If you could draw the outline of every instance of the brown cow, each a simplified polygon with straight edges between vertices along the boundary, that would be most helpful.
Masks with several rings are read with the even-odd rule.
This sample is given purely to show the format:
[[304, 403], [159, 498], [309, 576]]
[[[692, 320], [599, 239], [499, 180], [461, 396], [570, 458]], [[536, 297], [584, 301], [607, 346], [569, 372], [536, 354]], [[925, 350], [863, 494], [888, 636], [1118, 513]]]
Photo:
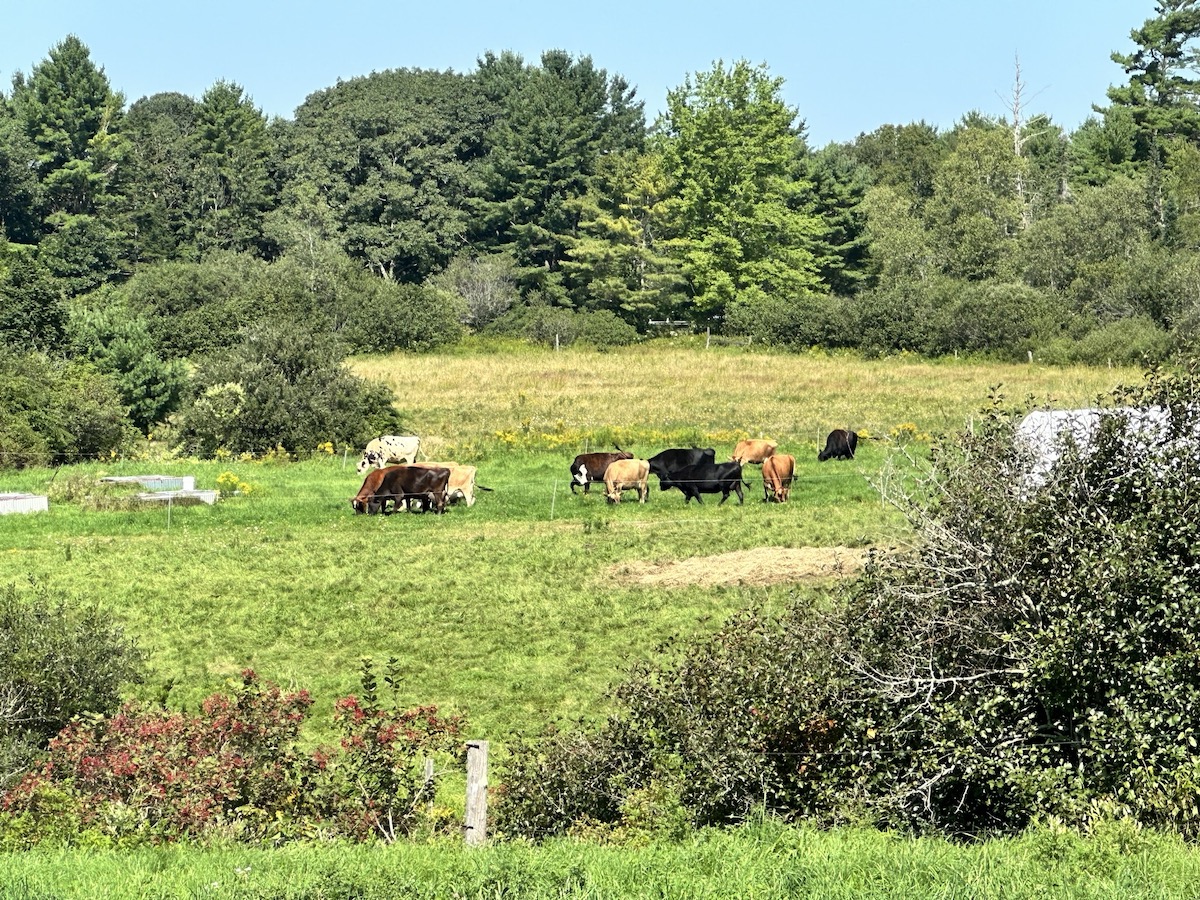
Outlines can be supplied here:
[[639, 497], [639, 502], [644, 504], [647, 500], [648, 490], [649, 461], [640, 459], [616, 460], [609, 464], [605, 472], [604, 479], [607, 500], [613, 504], [621, 501], [622, 491], [626, 489], [637, 489]]
[[777, 446], [775, 441], [763, 439], [740, 440], [736, 446], [731, 460], [744, 464], [760, 464], [766, 459], [773, 455]]
[[387, 513], [387, 504], [391, 500], [393, 512], [411, 500], [418, 500], [424, 509], [432, 508], [439, 513], [444, 512], [450, 471], [445, 468], [426, 468], [418, 466], [398, 465], [374, 471], [368, 474], [358, 494], [350, 501], [356, 513]]
[[774, 500], [780, 503], [787, 502], [794, 477], [795, 457], [789, 454], [770, 455], [763, 463], [762, 468], [764, 495], [764, 501]]
[[634, 458], [631, 452], [624, 451], [617, 447], [617, 452], [591, 453], [581, 454], [576, 456], [570, 467], [571, 477], [571, 491], [575, 494], [577, 485], [583, 485], [585, 494], [589, 492], [591, 483], [603, 481], [605, 472], [609, 464], [616, 460], [625, 460]]

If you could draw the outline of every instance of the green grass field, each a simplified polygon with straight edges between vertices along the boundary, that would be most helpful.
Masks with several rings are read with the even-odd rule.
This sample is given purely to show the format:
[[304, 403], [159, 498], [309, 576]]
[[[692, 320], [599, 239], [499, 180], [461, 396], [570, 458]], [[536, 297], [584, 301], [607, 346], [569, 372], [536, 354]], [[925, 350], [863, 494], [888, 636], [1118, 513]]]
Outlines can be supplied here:
[[[208, 507], [107, 510], [56, 502], [48, 514], [4, 517], [0, 550], [0, 582], [34, 579], [112, 609], [149, 653], [154, 676], [141, 692], [152, 697], [169, 681], [172, 703], [193, 704], [248, 665], [268, 679], [314, 691], [318, 729], [335, 697], [354, 691], [361, 657], [400, 659], [408, 703], [434, 703], [468, 717], [473, 735], [499, 741], [513, 731], [603, 711], [605, 690], [629, 663], [674, 634], [712, 628], [741, 606], [776, 603], [808, 585], [721, 574], [719, 559], [706, 584], [639, 584], [627, 570], [688, 560], [701, 569], [717, 553], [771, 547], [881, 546], [906, 540], [904, 521], [881, 502], [872, 481], [887, 458], [906, 442], [919, 455], [926, 447], [918, 438], [962, 428], [996, 384], [1066, 405], [1084, 403], [1132, 372], [754, 353], [667, 344], [607, 353], [533, 351], [397, 357], [358, 361], [358, 370], [393, 384], [412, 429], [424, 437], [430, 456], [475, 463], [486, 491], [473, 508], [456, 507], [446, 515], [353, 516], [347, 499], [357, 490], [356, 454], [341, 451], [298, 462], [115, 460], [58, 471], [30, 470], [0, 474], [0, 491], [53, 491], [55, 482], [111, 474], [194, 474], [198, 488], [211, 488], [227, 470], [258, 489]], [[574, 496], [567, 487], [568, 464], [577, 452], [619, 441], [640, 456], [693, 440], [727, 458], [738, 436], [772, 436], [799, 460], [792, 503], [764, 504], [755, 468], [745, 505], [685, 504], [679, 492], [652, 490], [649, 504], [608, 506], [599, 491]], [[847, 424], [871, 434], [854, 461], [816, 463], [816, 453], [828, 429]]]
[[1200, 874], [1200, 853], [1174, 838], [1134, 831], [1120, 823], [1086, 839], [1047, 826], [1016, 838], [966, 845], [936, 839], [903, 837], [849, 828], [826, 832], [768, 822], [730, 830], [704, 830], [679, 843], [615, 847], [561, 840], [537, 847], [514, 843], [467, 851], [451, 843], [383, 847], [295, 845], [278, 850], [224, 849], [200, 851], [177, 847], [121, 852], [37, 852], [0, 858], [0, 900], [131, 900], [204, 897], [213, 900], [361, 900], [501, 898], [756, 898], [760, 900], [916, 900], [920, 898], [1133, 900], [1194, 897]]
[[[1085, 405], [1112, 386], [1140, 378], [1136, 371], [779, 354], [666, 342], [605, 353], [478, 346], [446, 354], [357, 360], [355, 370], [393, 385], [410, 428], [424, 437], [428, 456], [476, 464], [485, 491], [473, 508], [455, 507], [445, 515], [353, 516], [348, 499], [359, 488], [356, 448], [294, 462], [133, 458], [50, 470], [0, 472], [0, 491], [57, 492], [111, 474], [192, 474], [201, 489], [231, 471], [255, 490], [209, 507], [122, 509], [62, 500], [47, 513], [0, 518], [0, 583], [42, 583], [112, 610], [148, 653], [152, 677], [136, 693], [190, 708], [247, 666], [284, 686], [309, 688], [316, 697], [309, 738], [325, 741], [333, 700], [356, 691], [361, 658], [399, 659], [405, 704], [432, 703], [468, 718], [468, 735], [492, 740], [499, 762], [512, 733], [604, 714], [607, 689], [667, 638], [713, 629], [735, 611], [752, 604], [769, 607], [836, 589], [837, 580], [776, 570], [778, 557], [838, 548], [889, 547], [911, 539], [903, 519], [877, 493], [878, 475], [898, 452], [920, 461], [931, 440], [964, 427], [997, 385], [1012, 399], [1031, 396], [1060, 406]], [[810, 865], [796, 854], [797, 871], [777, 871], [759, 838], [715, 835], [690, 846], [625, 857], [616, 851], [561, 844], [547, 854], [511, 847], [461, 859], [450, 849], [302, 850], [293, 854], [71, 856], [56, 877], [49, 855], [0, 860], [0, 897], [151, 896], [639, 896], [643, 878], [662, 896], [730, 896], [730, 884], [754, 883], [747, 896], [804, 896]], [[601, 492], [572, 495], [567, 468], [575, 453], [619, 443], [643, 458], [671, 445], [713, 445], [724, 459], [741, 436], [770, 436], [799, 461], [791, 503], [765, 504], [755, 469], [745, 504], [685, 504], [679, 492], [652, 490], [649, 504], [606, 505]], [[272, 888], [268, 874], [261, 893], [236, 893], [238, 868], [268, 872], [294, 865], [293, 875], [380, 864], [388, 871], [460, 871], [463, 887], [366, 892]], [[986, 855], [953, 864], [948, 881], [926, 868], [922, 884], [952, 884], [928, 896], [1033, 896], [981, 887], [993, 875]], [[815, 462], [827, 430], [846, 426], [871, 434], [853, 462]], [[111, 873], [127, 865], [177, 873], [176, 888], [139, 892]], [[843, 896], [907, 896], [906, 881], [868, 874]], [[1074, 884], [1072, 896], [1172, 896], [1119, 891], [1136, 884], [1143, 859], [1098, 893]], [[836, 834], [817, 852], [833, 872], [846, 868], [837, 855], [882, 852], [845, 849]], [[717, 858], [749, 859], [750, 883], [717, 872]], [[108, 893], [80, 894], [75, 878], [108, 885]], [[527, 869], [538, 886], [526, 894], [513, 886]], [[674, 873], [703, 868], [691, 889]], [[814, 841], [787, 831], [779, 841]], [[402, 885], [407, 873], [377, 883]]]

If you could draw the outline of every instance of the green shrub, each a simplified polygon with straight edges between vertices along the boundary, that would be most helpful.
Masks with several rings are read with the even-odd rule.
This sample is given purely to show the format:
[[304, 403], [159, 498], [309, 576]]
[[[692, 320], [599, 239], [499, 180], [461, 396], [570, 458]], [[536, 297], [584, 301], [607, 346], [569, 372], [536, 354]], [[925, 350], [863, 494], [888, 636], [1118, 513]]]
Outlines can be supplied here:
[[340, 299], [337, 305], [337, 313], [343, 322], [340, 334], [357, 353], [384, 353], [399, 350], [417, 352], [427, 352], [462, 340], [463, 329], [460, 323], [461, 303], [449, 302], [446, 295], [426, 286], [397, 284], [377, 278], [371, 290], [356, 292]]
[[1035, 353], [1039, 359], [1056, 364], [1127, 365], [1155, 364], [1163, 361], [1171, 354], [1172, 336], [1144, 315], [1132, 318], [1114, 321], [1092, 329], [1079, 336], [1052, 341]]
[[1017, 358], [1024, 355], [1038, 343], [1060, 332], [1065, 313], [1051, 297], [1034, 288], [1019, 284], [986, 282], [978, 284], [964, 284], [954, 302], [945, 308], [939, 329], [930, 329], [928, 349], [935, 353], [968, 352], [983, 352], [1009, 358]]
[[838, 346], [844, 341], [840, 319], [841, 299], [810, 293], [804, 293], [794, 297], [787, 297], [755, 291], [742, 294], [727, 306], [726, 330], [732, 333], [748, 336], [758, 343], [806, 348], [816, 346]]
[[163, 422], [178, 406], [187, 383], [187, 367], [181, 360], [165, 360], [159, 355], [145, 320], [118, 305], [97, 309], [75, 307], [69, 321], [69, 340], [74, 356], [91, 361], [99, 371], [111, 377], [135, 427], [144, 432], [156, 423]]
[[37, 354], [21, 355], [0, 345], [0, 467], [15, 468], [71, 462], [107, 456], [127, 446], [136, 437], [124, 405], [111, 379], [99, 373], [90, 364], [52, 359]]
[[1200, 701], [1200, 617], [1200, 528], [1185, 499], [1200, 489], [1200, 465], [1191, 436], [1200, 428], [1200, 383], [1194, 373], [1152, 373], [1143, 387], [1113, 393], [1115, 405], [1169, 410], [1167, 433], [1138, 430], [1109, 415], [1086, 452], [1066, 452], [1047, 486], [1036, 490], [1020, 479], [1021, 453], [1013, 447], [1014, 417], [997, 410], [964, 436], [961, 449], [937, 457], [933, 500], [913, 517], [925, 541], [917, 552], [872, 566], [848, 608], [849, 664], [874, 702], [870, 716], [859, 716], [851, 734], [871, 729], [889, 768], [876, 801], [881, 816], [966, 831], [1019, 828], [1039, 814], [1053, 813], [1069, 823], [1082, 824], [1098, 801], [1140, 821], [1196, 834], [1200, 825], [1195, 803], [1194, 711]]
[[843, 313], [844, 329], [848, 345], [858, 347], [868, 353], [881, 354], [899, 350], [924, 351], [931, 349], [931, 333], [936, 333], [942, 310], [950, 301], [959, 283], [945, 277], [932, 277], [924, 280], [908, 279], [892, 279], [846, 300]]
[[263, 286], [268, 278], [267, 264], [247, 255], [217, 252], [201, 262], [164, 262], [140, 268], [116, 293], [114, 300], [144, 314], [155, 345], [166, 355], [183, 357], [224, 349], [235, 343], [240, 330], [258, 322], [269, 312], [265, 300], [271, 293]]
[[313, 333], [295, 325], [263, 324], [245, 332], [239, 344], [200, 363], [193, 381], [193, 394], [177, 415], [177, 436], [187, 450], [209, 458], [219, 449], [235, 452], [263, 453], [279, 446], [290, 452], [308, 450], [330, 440], [337, 445], [359, 446], [380, 433], [392, 433], [401, 428], [388, 388], [359, 379], [342, 366], [342, 353], [332, 336]]
[[631, 345], [638, 340], [638, 334], [636, 329], [609, 310], [596, 310], [576, 314], [579, 321], [577, 340], [601, 348]]
[[105, 611], [57, 595], [41, 584], [21, 593], [11, 584], [0, 588], [0, 781], [27, 766], [35, 749], [44, 748], [48, 740], [76, 716], [88, 713], [107, 713], [117, 708], [122, 687], [143, 679], [144, 655]]
[[20, 352], [32, 350], [51, 352], [61, 344], [67, 319], [67, 308], [59, 288], [47, 270], [24, 252], [8, 252], [8, 246], [0, 239], [0, 344], [6, 344]]

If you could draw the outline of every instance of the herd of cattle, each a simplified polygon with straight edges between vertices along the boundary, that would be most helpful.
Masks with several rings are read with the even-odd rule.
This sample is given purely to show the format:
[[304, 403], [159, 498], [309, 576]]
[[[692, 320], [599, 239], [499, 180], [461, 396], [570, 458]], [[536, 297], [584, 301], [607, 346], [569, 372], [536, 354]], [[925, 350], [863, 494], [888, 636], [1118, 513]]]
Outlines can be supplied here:
[[[637, 459], [627, 451], [584, 453], [575, 457], [570, 467], [572, 493], [581, 486], [587, 494], [592, 483], [603, 483], [608, 502], [619, 503], [625, 490], [635, 490], [641, 503], [647, 502], [649, 475], [656, 475], [662, 490], [678, 488], [688, 504], [693, 498], [703, 504], [702, 494], [722, 494], [719, 506], [733, 493], [744, 503], [743, 465], [761, 465], [765, 501], [787, 502], [795, 471], [795, 456], [777, 453], [777, 443], [766, 439], [739, 440], [729, 462], [716, 462], [714, 448], [669, 448], [647, 459]], [[447, 505], [458, 502], [474, 505], [476, 490], [492, 490], [476, 483], [476, 467], [452, 462], [416, 461], [421, 443], [417, 436], [383, 436], [368, 443], [356, 470], [360, 473], [370, 470], [350, 504], [356, 513], [385, 514], [402, 509], [444, 512]], [[837, 429], [829, 434], [817, 460], [853, 459], [859, 438], [853, 430]]]

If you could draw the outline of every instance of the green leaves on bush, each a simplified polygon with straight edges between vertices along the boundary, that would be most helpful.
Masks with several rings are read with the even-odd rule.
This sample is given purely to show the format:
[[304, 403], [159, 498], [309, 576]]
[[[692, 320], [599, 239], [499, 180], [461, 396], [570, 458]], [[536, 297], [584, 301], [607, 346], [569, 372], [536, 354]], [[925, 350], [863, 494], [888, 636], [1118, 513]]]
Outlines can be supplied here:
[[208, 457], [221, 448], [234, 452], [262, 453], [280, 445], [286, 450], [310, 449], [325, 441], [354, 446], [382, 433], [394, 433], [400, 426], [388, 388], [361, 380], [342, 366], [342, 353], [329, 335], [315, 334], [295, 325], [273, 324], [249, 329], [237, 345], [201, 363], [193, 379], [193, 395], [178, 415], [179, 436], [189, 451]]
[[107, 613], [93, 606], [82, 606], [40, 585], [20, 593], [13, 584], [0, 588], [0, 787], [28, 763], [34, 750], [41, 748], [74, 717], [88, 713], [107, 713], [117, 708], [123, 686], [142, 681], [144, 655]]
[[0, 467], [18, 468], [78, 461], [105, 456], [124, 447], [135, 436], [113, 381], [86, 363], [55, 360], [36, 354], [21, 355], [0, 345]]

